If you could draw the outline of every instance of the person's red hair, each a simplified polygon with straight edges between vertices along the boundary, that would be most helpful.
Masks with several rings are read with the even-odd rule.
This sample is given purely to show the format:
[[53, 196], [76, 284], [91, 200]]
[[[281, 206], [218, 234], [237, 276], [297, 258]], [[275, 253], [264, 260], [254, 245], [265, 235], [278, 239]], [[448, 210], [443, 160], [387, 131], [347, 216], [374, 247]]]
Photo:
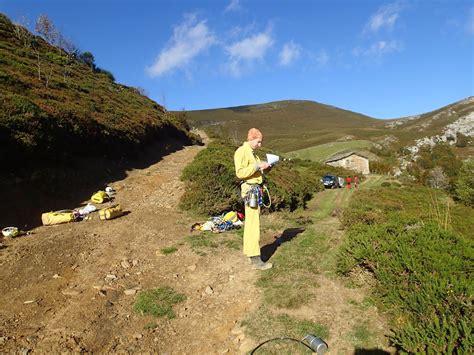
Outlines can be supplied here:
[[256, 128], [252, 128], [248, 130], [247, 141], [251, 141], [255, 139], [262, 138], [263, 138], [263, 133], [262, 135], [261, 131]]

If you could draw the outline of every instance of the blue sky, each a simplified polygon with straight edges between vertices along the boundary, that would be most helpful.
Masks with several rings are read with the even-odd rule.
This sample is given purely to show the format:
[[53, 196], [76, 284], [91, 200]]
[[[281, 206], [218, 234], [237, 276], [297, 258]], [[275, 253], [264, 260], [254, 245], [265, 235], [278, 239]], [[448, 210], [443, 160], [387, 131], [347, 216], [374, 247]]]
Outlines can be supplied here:
[[31, 31], [40, 13], [47, 15], [64, 36], [73, 42], [83, 51], [92, 52], [99, 67], [111, 71], [119, 83], [144, 89], [148, 96], [170, 110], [187, 110], [235, 106], [289, 99], [311, 100], [379, 118], [397, 118], [431, 111], [474, 94], [474, 0], [410, 0], [390, 1], [368, 0], [206, 0], [0, 0], [0, 10], [16, 22], [28, 23]]

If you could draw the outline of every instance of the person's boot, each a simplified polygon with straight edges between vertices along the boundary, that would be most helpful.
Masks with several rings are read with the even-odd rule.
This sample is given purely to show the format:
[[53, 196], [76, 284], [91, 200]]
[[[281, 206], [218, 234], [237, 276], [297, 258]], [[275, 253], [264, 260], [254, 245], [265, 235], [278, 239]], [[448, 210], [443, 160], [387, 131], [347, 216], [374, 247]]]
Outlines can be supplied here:
[[250, 258], [251, 260], [251, 264], [252, 264], [254, 269], [259, 270], [266, 270], [272, 268], [272, 264], [267, 262], [264, 262], [262, 261], [260, 256], [255, 256]]

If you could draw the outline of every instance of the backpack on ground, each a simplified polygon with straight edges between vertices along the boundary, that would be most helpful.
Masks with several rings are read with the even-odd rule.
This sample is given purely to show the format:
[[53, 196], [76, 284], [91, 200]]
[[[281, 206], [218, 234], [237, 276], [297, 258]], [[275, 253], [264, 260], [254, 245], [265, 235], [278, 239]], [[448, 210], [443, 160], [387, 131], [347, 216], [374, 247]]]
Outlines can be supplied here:
[[117, 205], [106, 208], [99, 210], [99, 218], [102, 220], [108, 220], [116, 218], [124, 214], [121, 207], [119, 203]]
[[41, 217], [43, 225], [52, 225], [71, 222], [76, 220], [75, 219], [74, 214], [72, 210], [63, 210], [59, 211], [53, 211], [45, 213], [42, 214]]
[[98, 191], [92, 195], [91, 200], [92, 202], [100, 204], [110, 200], [110, 198], [108, 194], [104, 191]]

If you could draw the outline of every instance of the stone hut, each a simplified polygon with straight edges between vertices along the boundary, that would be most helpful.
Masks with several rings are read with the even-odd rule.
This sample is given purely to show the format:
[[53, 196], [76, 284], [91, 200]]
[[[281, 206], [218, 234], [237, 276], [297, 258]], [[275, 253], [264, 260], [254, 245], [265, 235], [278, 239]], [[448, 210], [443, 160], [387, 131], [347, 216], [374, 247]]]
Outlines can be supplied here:
[[337, 167], [341, 167], [352, 170], [356, 171], [365, 175], [370, 173], [369, 162], [371, 160], [375, 160], [378, 158], [372, 153], [368, 152], [364, 152], [346, 151], [348, 152], [338, 153], [325, 160], [326, 164]]

